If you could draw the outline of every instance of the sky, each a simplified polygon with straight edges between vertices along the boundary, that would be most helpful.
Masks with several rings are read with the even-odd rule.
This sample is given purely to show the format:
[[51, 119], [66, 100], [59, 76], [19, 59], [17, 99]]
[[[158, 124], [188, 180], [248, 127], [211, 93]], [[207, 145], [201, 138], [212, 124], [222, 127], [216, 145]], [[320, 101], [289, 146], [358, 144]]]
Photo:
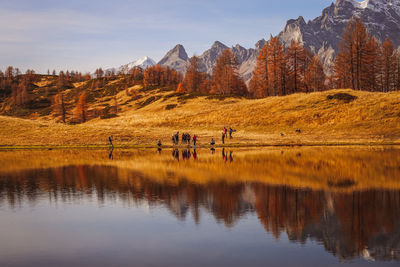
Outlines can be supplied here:
[[320, 15], [323, 9], [331, 4], [333, 0], [310, 0], [304, 1], [292, 0], [181, 0], [30, 0], [0, 0], [0, 71], [11, 65], [21, 70], [32, 69], [39, 73], [55, 70], [77, 70], [83, 72], [92, 72], [99, 67], [116, 67], [146, 56], [158, 61], [172, 48], [177, 44], [182, 44], [190, 57], [194, 54], [200, 55], [217, 40], [228, 46], [239, 44], [247, 48], [253, 47], [258, 40], [277, 34], [284, 28], [287, 20], [303, 16], [306, 21]]

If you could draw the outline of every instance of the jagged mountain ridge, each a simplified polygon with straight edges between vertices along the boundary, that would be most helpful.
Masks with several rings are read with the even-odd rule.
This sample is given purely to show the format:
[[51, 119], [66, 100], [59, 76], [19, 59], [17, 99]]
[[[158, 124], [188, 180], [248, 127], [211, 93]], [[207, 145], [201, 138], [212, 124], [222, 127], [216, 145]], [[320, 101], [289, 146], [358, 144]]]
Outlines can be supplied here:
[[[278, 37], [286, 47], [293, 41], [299, 41], [313, 52], [318, 54], [321, 58], [327, 71], [329, 71], [339, 47], [340, 39], [349, 20], [353, 17], [359, 17], [365, 24], [370, 33], [382, 42], [388, 37], [391, 39], [396, 46], [400, 46], [400, 1], [396, 0], [365, 0], [361, 2], [353, 0], [338, 0], [323, 10], [321, 16], [307, 22], [302, 18], [288, 20], [286, 26], [278, 35]], [[239, 73], [247, 83], [251, 79], [258, 53], [266, 41], [263, 39], [256, 43], [254, 48], [246, 49], [239, 45], [230, 48], [237, 57], [240, 64]], [[229, 48], [220, 42], [216, 41], [209, 50], [207, 50], [199, 57], [202, 71], [211, 74], [217, 59], [223, 50]], [[182, 72], [186, 70], [189, 59], [185, 51], [185, 56], [180, 58], [174, 49], [170, 50], [167, 54], [158, 64], [171, 67]], [[179, 45], [181, 50], [185, 50], [183, 46]]]

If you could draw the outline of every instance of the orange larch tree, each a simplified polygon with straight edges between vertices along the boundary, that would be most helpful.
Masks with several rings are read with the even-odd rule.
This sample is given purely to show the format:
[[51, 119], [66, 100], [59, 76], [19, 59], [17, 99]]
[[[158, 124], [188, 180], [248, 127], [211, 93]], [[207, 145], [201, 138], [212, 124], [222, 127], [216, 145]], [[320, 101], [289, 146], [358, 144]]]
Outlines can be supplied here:
[[244, 95], [248, 93], [246, 85], [237, 73], [238, 69], [238, 63], [235, 55], [228, 48], [222, 52], [221, 56], [217, 60], [213, 73], [212, 78], [211, 93], [220, 94], [231, 94]]
[[266, 43], [261, 50], [257, 58], [257, 62], [255, 68], [253, 72], [253, 76], [250, 82], [249, 86], [249, 90], [252, 95], [260, 98], [268, 96], [269, 91], [268, 88], [269, 81], [268, 76], [268, 43]]
[[63, 92], [61, 92], [54, 96], [53, 105], [53, 110], [56, 116], [61, 116], [61, 119], [64, 124], [66, 121], [66, 109], [64, 100], [64, 96]]
[[282, 67], [285, 55], [284, 54], [284, 48], [280, 41], [279, 41], [277, 37], [273, 37], [269, 42], [268, 51], [268, 91], [268, 95], [282, 95], [286, 94], [285, 88], [282, 85], [282, 81], [286, 79], [282, 76], [286, 74], [282, 72]]
[[199, 59], [197, 56], [193, 56], [189, 61], [189, 65], [182, 83], [183, 88], [184, 87], [186, 92], [200, 92], [201, 90], [202, 85], [205, 78], [205, 74], [199, 71], [200, 66], [199, 63]]
[[326, 76], [324, 72], [323, 66], [318, 55], [314, 55], [314, 56], [311, 61], [311, 62], [308, 66], [305, 77], [304, 81], [306, 86], [308, 89], [308, 91], [323, 91], [325, 88], [325, 84]]
[[294, 93], [302, 91], [305, 91], [304, 76], [307, 69], [307, 65], [308, 61], [307, 58], [308, 54], [305, 48], [299, 42], [293, 41], [287, 50], [288, 82], [288, 88], [290, 88], [290, 93]]
[[383, 78], [383, 91], [386, 92], [394, 90], [395, 80], [395, 61], [394, 46], [390, 39], [388, 38], [387, 38], [384, 43], [382, 47], [382, 62], [383, 72], [382, 70]]
[[77, 120], [82, 123], [87, 121], [87, 108], [88, 110], [87, 103], [86, 93], [85, 91], [80, 94], [75, 110], [74, 115]]

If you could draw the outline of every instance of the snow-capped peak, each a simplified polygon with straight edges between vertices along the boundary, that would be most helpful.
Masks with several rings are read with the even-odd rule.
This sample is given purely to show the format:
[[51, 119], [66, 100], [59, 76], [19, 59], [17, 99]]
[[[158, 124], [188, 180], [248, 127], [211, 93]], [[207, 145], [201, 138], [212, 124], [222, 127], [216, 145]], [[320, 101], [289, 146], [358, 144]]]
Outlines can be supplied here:
[[142, 58], [127, 64], [127, 65], [124, 66], [129, 66], [130, 68], [137, 67], [145, 68], [151, 66], [153, 66], [157, 63], [154, 60], [146, 56]]
[[129, 63], [125, 65], [120, 66], [117, 71], [117, 72], [124, 73], [128, 73], [131, 69], [135, 67], [139, 67], [143, 69], [145, 69], [148, 67], [150, 67], [156, 65], [156, 62], [152, 59], [146, 56], [144, 57]]
[[396, 0], [364, 0], [360, 2], [358, 2], [354, 0], [349, 0], [352, 1], [355, 6], [362, 9], [369, 9], [376, 12], [390, 10], [388, 9], [392, 9], [396, 11], [396, 13], [399, 13], [400, 9], [400, 1]]

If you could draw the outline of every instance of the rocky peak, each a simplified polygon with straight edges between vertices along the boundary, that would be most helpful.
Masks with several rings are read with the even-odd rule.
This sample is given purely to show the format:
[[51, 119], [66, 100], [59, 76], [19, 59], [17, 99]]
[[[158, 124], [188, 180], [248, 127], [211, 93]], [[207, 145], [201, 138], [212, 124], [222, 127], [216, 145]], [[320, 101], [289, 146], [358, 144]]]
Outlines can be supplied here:
[[159, 64], [163, 66], [168, 66], [172, 68], [181, 72], [185, 72], [188, 65], [188, 61], [189, 59], [185, 49], [182, 44], [178, 44], [165, 55], [158, 63]]
[[258, 51], [262, 49], [263, 47], [267, 42], [264, 38], [260, 40], [255, 44], [255, 50]]
[[228, 47], [222, 43], [218, 41], [215, 41], [212, 46], [211, 49], [212, 50], [223, 50], [228, 49]]

